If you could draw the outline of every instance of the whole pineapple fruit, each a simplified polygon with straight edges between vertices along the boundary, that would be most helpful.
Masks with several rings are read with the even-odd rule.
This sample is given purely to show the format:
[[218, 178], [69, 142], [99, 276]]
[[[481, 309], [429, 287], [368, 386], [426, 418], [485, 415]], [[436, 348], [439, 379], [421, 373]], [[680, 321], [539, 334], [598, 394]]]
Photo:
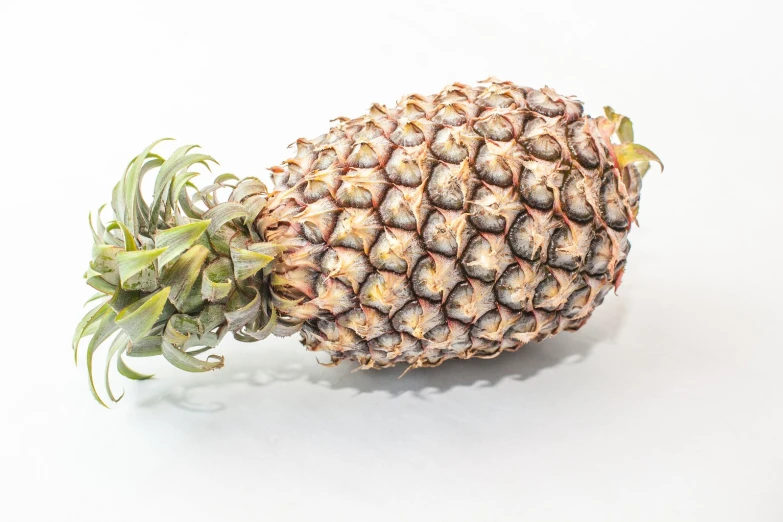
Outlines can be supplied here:
[[[273, 169], [274, 189], [270, 192], [261, 180], [224, 175], [199, 191], [192, 183], [191, 166], [215, 161], [184, 146], [165, 160], [147, 148], [131, 162], [111, 199], [116, 219], [93, 230], [95, 245], [87, 282], [98, 290], [98, 302], [76, 329], [74, 351], [83, 337], [93, 335], [86, 354], [92, 392], [102, 404], [93, 384], [92, 356], [99, 345], [114, 335], [107, 361], [115, 357], [121, 374], [133, 378], [147, 378], [127, 367], [122, 356], [162, 355], [174, 365], [193, 372], [222, 367], [221, 356], [195, 357], [216, 345], [228, 331], [243, 342], [299, 332], [306, 349], [326, 352], [334, 365], [346, 359], [358, 362], [361, 369], [389, 367], [402, 362], [410, 368], [437, 366], [449, 358], [487, 358], [583, 325], [609, 290], [619, 285], [630, 246], [627, 236], [638, 210], [641, 179], [656, 155], [633, 141], [631, 121], [607, 108], [605, 117], [585, 117], [581, 103], [546, 87], [538, 90], [489, 79], [476, 87], [453, 83], [434, 96], [406, 95], [393, 109], [374, 104], [367, 115], [356, 119], [341, 118], [328, 133], [313, 140], [298, 139], [296, 156]], [[142, 176], [158, 168], [151, 203], [141, 197]], [[226, 201], [219, 202], [220, 192], [230, 192]]]

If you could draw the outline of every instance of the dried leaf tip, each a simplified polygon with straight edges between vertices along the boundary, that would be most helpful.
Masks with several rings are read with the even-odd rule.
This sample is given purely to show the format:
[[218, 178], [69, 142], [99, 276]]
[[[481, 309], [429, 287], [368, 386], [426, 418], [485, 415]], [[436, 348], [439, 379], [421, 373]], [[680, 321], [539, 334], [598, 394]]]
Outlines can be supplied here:
[[616, 136], [620, 143], [613, 145], [613, 149], [616, 156], [620, 169], [623, 169], [629, 165], [635, 163], [642, 163], [640, 170], [644, 174], [648, 167], [648, 162], [652, 161], [658, 163], [663, 173], [664, 165], [658, 156], [645, 146], [633, 142], [634, 138], [633, 124], [627, 116], [617, 113], [610, 105], [604, 108], [606, 118], [612, 125], [612, 131], [609, 133]]

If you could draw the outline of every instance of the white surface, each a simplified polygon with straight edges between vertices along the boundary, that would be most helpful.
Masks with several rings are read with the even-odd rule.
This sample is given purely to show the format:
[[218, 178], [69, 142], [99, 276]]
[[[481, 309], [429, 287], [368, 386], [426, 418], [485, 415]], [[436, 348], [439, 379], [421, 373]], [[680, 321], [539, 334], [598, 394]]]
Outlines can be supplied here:
[[[633, 2], [452, 2], [278, 3], [184, 2], [4, 2], [0, 6], [0, 142], [3, 183], [4, 370], [0, 384], [0, 519], [11, 521], [304, 520], [783, 521], [783, 344], [777, 331], [780, 315], [780, 156], [781, 84], [779, 14], [765, 2], [653, 2], [635, 8]], [[291, 338], [249, 346], [226, 341], [227, 368], [207, 375], [179, 373], [160, 361], [142, 361], [161, 378], [145, 383], [123, 383], [128, 395], [112, 412], [102, 409], [89, 397], [84, 366], [74, 369], [68, 342], [89, 291], [79, 279], [90, 257], [86, 213], [106, 200], [126, 161], [154, 138], [169, 136], [203, 145], [230, 172], [254, 176], [288, 156], [285, 146], [300, 136], [318, 136], [336, 115], [358, 116], [373, 102], [391, 103], [408, 91], [433, 92], [452, 81], [472, 82], [491, 75], [578, 95], [594, 115], [607, 103], [634, 118], [638, 138], [666, 161], [666, 173], [647, 176], [628, 269], [619, 297], [610, 296], [583, 330], [489, 361], [453, 362], [433, 371], [350, 373], [350, 367], [323, 368]]]

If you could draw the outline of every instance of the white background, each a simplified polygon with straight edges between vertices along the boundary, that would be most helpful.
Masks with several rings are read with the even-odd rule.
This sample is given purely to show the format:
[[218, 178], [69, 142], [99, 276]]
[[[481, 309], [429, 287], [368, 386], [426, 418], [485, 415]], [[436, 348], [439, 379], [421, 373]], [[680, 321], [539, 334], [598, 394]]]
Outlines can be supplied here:
[[[766, 2], [424, 2], [228, 2], [38, 2], [0, 2], [0, 122], [2, 242], [3, 369], [0, 389], [0, 519], [12, 521], [248, 520], [781, 521], [783, 517], [783, 343], [778, 332], [781, 310], [781, 106], [780, 15]], [[324, 368], [291, 337], [247, 346], [230, 340], [218, 349], [228, 357], [225, 369], [205, 375], [179, 373], [161, 360], [144, 360], [138, 369], [157, 371], [159, 378], [141, 383], [114, 381], [128, 396], [110, 412], [89, 397], [84, 364], [74, 369], [69, 339], [90, 291], [80, 279], [91, 254], [86, 212], [106, 201], [126, 162], [152, 140], [166, 135], [201, 146], [221, 162], [223, 171], [256, 176], [289, 156], [288, 143], [325, 132], [334, 116], [359, 116], [375, 101], [390, 104], [407, 92], [433, 93], [452, 81], [474, 82], [491, 75], [579, 96], [594, 115], [607, 103], [634, 119], [638, 141], [658, 152], [667, 172], [647, 176], [628, 269], [618, 297], [610, 296], [584, 329], [489, 361], [459, 361], [397, 379], [399, 371], [350, 373], [351, 367]]]

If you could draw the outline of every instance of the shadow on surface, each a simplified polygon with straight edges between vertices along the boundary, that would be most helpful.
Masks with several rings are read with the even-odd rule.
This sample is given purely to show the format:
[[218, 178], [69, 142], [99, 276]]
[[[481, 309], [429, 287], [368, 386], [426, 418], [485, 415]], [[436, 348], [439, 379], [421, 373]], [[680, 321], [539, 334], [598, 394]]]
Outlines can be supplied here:
[[[424, 392], [428, 395], [444, 393], [456, 387], [491, 387], [502, 381], [525, 381], [550, 368], [565, 364], [576, 364], [588, 357], [593, 346], [597, 343], [611, 341], [622, 324], [625, 309], [621, 303], [615, 301], [612, 306], [600, 311], [578, 332], [565, 332], [539, 343], [531, 343], [514, 352], [506, 352], [493, 359], [449, 360], [438, 368], [412, 370], [400, 378], [406, 367], [400, 366], [384, 370], [354, 371], [356, 364], [347, 363], [331, 368], [319, 365], [309, 357], [302, 358], [302, 347], [297, 344], [299, 351], [291, 347], [270, 349], [261, 357], [256, 353], [246, 351], [241, 354], [231, 353], [231, 364], [217, 372], [206, 375], [179, 374], [172, 383], [170, 377], [142, 384], [135, 392], [140, 395], [138, 405], [145, 407], [153, 407], [165, 402], [185, 410], [203, 412], [213, 412], [225, 409], [227, 405], [217, 400], [221, 398], [220, 389], [230, 386], [247, 385], [253, 388], [262, 388], [284, 383], [301, 382], [333, 390], [354, 390], [356, 395], [384, 392], [394, 397], [409, 393], [415, 396]], [[208, 389], [213, 398], [205, 403], [194, 400], [194, 391]], [[252, 395], [250, 389], [242, 392]]]

